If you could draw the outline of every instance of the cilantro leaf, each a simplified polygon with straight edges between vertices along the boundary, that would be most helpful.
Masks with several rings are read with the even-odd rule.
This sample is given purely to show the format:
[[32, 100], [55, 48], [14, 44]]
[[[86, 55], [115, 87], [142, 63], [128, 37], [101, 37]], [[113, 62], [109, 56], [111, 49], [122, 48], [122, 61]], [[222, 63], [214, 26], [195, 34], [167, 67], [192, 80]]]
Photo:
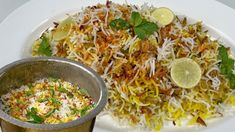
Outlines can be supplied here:
[[62, 87], [61, 83], [58, 88], [58, 91], [64, 93], [68, 92], [67, 91], [64, 87]]
[[132, 12], [130, 20], [130, 24], [133, 26], [138, 26], [142, 23], [142, 19], [141, 15], [137, 12]]
[[137, 38], [144, 39], [147, 37], [148, 37], [154, 33], [158, 28], [158, 27], [155, 23], [146, 21], [145, 19], [139, 26], [135, 27], [134, 28], [134, 33], [139, 37]]
[[228, 57], [227, 49], [222, 45], [221, 45], [218, 50], [219, 50], [219, 57], [221, 60], [222, 61], [226, 61]]
[[89, 95], [87, 90], [83, 88], [80, 88], [79, 90], [80, 94], [85, 95]]
[[70, 98], [73, 98], [74, 96], [71, 92], [67, 92], [67, 96]]
[[82, 109], [78, 112], [80, 112], [80, 117], [84, 117], [82, 116], [86, 115], [87, 112], [90, 108], [90, 106], [86, 106], [86, 107]]
[[50, 91], [52, 98], [54, 96], [55, 92], [53, 88], [51, 88]]
[[50, 111], [44, 116], [46, 117], [50, 117], [56, 110], [57, 109], [54, 109]]
[[234, 60], [230, 58], [229, 58], [224, 61], [222, 61], [223, 65], [221, 65], [220, 69], [222, 74], [228, 74], [232, 73], [232, 72], [234, 65]]
[[49, 99], [45, 98], [42, 98], [38, 99], [38, 102], [42, 103], [43, 102], [47, 101]]
[[128, 27], [130, 26], [128, 22], [123, 19], [119, 18], [119, 19], [112, 20], [109, 25], [113, 28], [117, 29], [118, 30], [130, 28]]
[[31, 113], [36, 114], [37, 113], [37, 109], [33, 107], [31, 109]]
[[230, 59], [227, 51], [227, 48], [222, 45], [221, 45], [218, 50], [219, 50], [219, 54], [218, 57], [221, 61], [220, 66], [219, 64], [220, 72], [224, 75], [225, 75], [226, 78], [229, 79], [230, 87], [233, 89], [235, 89], [235, 75], [233, 74], [234, 66], [234, 61], [231, 57]]
[[30, 90], [29, 90], [25, 92], [26, 96], [30, 96], [34, 93]]
[[31, 111], [28, 111], [26, 115], [28, 119], [29, 118], [32, 119], [27, 122], [37, 123], [41, 123], [45, 120], [44, 119], [37, 115], [37, 109], [33, 107], [29, 110]]
[[220, 68], [221, 73], [226, 75], [231, 73], [234, 67], [234, 60], [228, 57], [227, 49], [222, 45], [221, 46], [219, 49], [219, 58], [221, 59], [221, 63]]
[[233, 89], [235, 89], [235, 75], [233, 74], [231, 74], [229, 78], [230, 83], [230, 87]]
[[43, 122], [43, 118], [42, 118], [35, 114], [31, 114], [31, 118], [34, 120], [31, 122], [36, 123], [42, 123]]
[[47, 56], [51, 56], [52, 55], [52, 51], [51, 51], [49, 43], [49, 39], [43, 35], [42, 38], [42, 40], [39, 46], [38, 52], [39, 54]]
[[53, 104], [56, 106], [60, 106], [61, 104], [61, 102], [57, 100], [57, 99], [52, 97], [51, 99], [50, 97], [50, 100], [52, 103]]

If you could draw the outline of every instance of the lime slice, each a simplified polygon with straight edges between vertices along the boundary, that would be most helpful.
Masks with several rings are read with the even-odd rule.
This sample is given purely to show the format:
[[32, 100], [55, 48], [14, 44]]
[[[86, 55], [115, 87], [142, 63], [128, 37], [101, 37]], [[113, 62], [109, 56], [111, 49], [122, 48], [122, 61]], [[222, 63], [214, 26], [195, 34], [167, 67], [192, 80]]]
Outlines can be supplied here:
[[138, 38], [133, 42], [134, 43], [130, 45], [129, 52], [131, 54], [140, 49], [140, 44], [141, 40]]
[[74, 19], [72, 17], [68, 17], [68, 18], [64, 20], [60, 23], [59, 24], [55, 31], [53, 35], [53, 40], [54, 40], [58, 41], [63, 39], [67, 36], [72, 25], [73, 24], [75, 24], [76, 23]]
[[181, 59], [177, 59], [173, 62], [171, 70], [171, 77], [175, 84], [182, 88], [191, 88], [197, 85], [201, 78], [201, 70], [199, 65], [193, 60], [189, 58], [179, 58]]
[[156, 48], [158, 45], [158, 43], [156, 37], [154, 35], [150, 35], [148, 39], [152, 45], [154, 45]]
[[168, 8], [164, 7], [161, 7], [156, 9], [151, 13], [151, 17], [152, 15], [158, 22], [161, 26], [165, 26], [169, 24], [174, 20], [175, 16], [173, 12]]

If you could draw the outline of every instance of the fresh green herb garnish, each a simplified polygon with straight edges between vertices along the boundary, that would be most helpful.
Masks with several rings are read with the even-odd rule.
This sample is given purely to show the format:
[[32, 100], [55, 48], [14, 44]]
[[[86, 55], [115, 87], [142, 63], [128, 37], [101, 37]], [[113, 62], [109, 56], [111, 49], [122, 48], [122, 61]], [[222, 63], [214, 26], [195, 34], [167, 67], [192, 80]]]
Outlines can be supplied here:
[[41, 119], [41, 117], [37, 115], [37, 109], [33, 107], [29, 110], [31, 111], [28, 111], [26, 115], [27, 117], [28, 118], [33, 119], [28, 122], [37, 123], [42, 123], [44, 121], [42, 117]]
[[79, 91], [82, 95], [89, 95], [86, 89], [82, 88], [80, 88]]
[[114, 19], [116, 20], [111, 21], [109, 25], [113, 28], [117, 29], [118, 30], [130, 28], [128, 27], [130, 26], [128, 22], [120, 18], [118, 19]]
[[49, 99], [43, 98], [38, 100], [40, 103], [47, 101]]
[[94, 106], [92, 103], [92, 105], [84, 107], [84, 108], [80, 110], [76, 108], [69, 108], [71, 109], [73, 114], [75, 114], [79, 113], [81, 118], [82, 117], [85, 115], [86, 115], [87, 111], [95, 107]]
[[56, 110], [57, 109], [54, 109], [50, 111], [44, 116], [46, 117], [50, 117]]
[[65, 93], [68, 91], [64, 88], [63, 88], [61, 84], [60, 84], [58, 88], [59, 91]]
[[49, 43], [49, 39], [43, 35], [41, 39], [42, 39], [42, 40], [39, 47], [38, 52], [39, 54], [47, 56], [51, 56], [52, 55], [52, 51], [51, 51]]
[[60, 104], [62, 103], [55, 98], [50, 98], [50, 100], [54, 105], [58, 106], [62, 105]]
[[52, 97], [54, 96], [55, 92], [53, 88], [54, 87], [50, 88], [50, 93]]
[[86, 107], [81, 110], [80, 111], [80, 117], [84, 117], [82, 116], [86, 115], [87, 111], [91, 108], [88, 106]]
[[15, 101], [19, 104], [26, 104], [26, 102], [24, 102], [21, 100], [19, 100]]
[[33, 87], [32, 83], [27, 84], [28, 87], [31, 88]]
[[134, 31], [135, 35], [137, 35], [138, 38], [143, 39], [147, 38], [148, 37], [154, 33], [154, 32], [158, 30], [158, 25], [152, 22], [150, 22], [146, 20], [141, 17], [140, 13], [136, 12], [132, 12], [131, 17], [129, 21], [129, 23], [126, 21], [120, 18], [118, 19], [116, 19], [110, 22], [110, 26], [113, 28], [117, 29], [118, 30], [122, 29], [126, 29], [130, 27], [132, 27]]
[[58, 81], [58, 79], [57, 78], [49, 77], [48, 80], [54, 82]]
[[34, 93], [30, 90], [25, 92], [26, 96], [30, 96]]
[[78, 114], [76, 113], [81, 112], [76, 108], [74, 108], [70, 107], [71, 111], [72, 109], [72, 114]]
[[226, 48], [222, 45], [219, 47], [219, 58], [221, 61], [219, 68], [220, 68], [220, 72], [224, 75], [225, 75], [225, 77], [229, 79], [230, 85], [231, 88], [234, 89], [235, 89], [235, 75], [233, 74], [234, 66], [234, 61], [231, 57], [230, 59]]
[[67, 92], [67, 96], [70, 98], [73, 98], [74, 96], [71, 92]]
[[139, 37], [137, 38], [144, 39], [148, 37], [154, 33], [158, 28], [158, 27], [155, 23], [146, 21], [147, 20], [143, 20], [143, 22], [139, 25], [136, 27], [134, 27], [134, 33]]
[[138, 26], [142, 23], [142, 19], [141, 15], [137, 12], [132, 12], [130, 20], [130, 24], [133, 26]]

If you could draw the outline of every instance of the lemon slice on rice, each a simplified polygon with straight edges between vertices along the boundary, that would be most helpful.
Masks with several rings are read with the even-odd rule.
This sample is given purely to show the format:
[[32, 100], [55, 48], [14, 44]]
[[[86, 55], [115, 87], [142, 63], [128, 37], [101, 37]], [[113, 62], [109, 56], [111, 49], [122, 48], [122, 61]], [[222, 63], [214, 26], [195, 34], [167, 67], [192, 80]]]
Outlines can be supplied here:
[[175, 84], [182, 88], [192, 88], [197, 85], [201, 78], [201, 69], [199, 65], [193, 60], [189, 58], [179, 58], [181, 59], [177, 59], [173, 62], [171, 70], [171, 77]]
[[60, 23], [59, 24], [55, 31], [53, 35], [53, 40], [54, 40], [58, 41], [63, 39], [67, 37], [65, 36], [67, 36], [72, 25], [76, 23], [74, 19], [73, 18], [69, 16], [68, 18], [64, 20]]
[[151, 14], [151, 16], [153, 16], [161, 26], [165, 26], [169, 24], [174, 20], [175, 16], [173, 12], [173, 10], [172, 12], [169, 8], [163, 7], [162, 7], [155, 9]]

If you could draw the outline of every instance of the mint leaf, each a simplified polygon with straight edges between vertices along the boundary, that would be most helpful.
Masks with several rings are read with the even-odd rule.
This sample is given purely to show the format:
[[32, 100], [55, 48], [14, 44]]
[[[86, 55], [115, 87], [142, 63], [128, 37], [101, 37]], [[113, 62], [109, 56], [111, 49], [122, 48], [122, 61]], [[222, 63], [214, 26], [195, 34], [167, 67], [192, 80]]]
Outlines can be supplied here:
[[143, 21], [139, 26], [135, 27], [134, 28], [134, 33], [139, 37], [137, 38], [144, 39], [148, 37], [154, 33], [156, 30], [157, 32], [158, 27], [155, 23], [146, 21], [147, 20], [143, 20]]
[[43, 35], [42, 38], [42, 42], [40, 44], [38, 51], [39, 54], [47, 56], [51, 56], [52, 55], [52, 51], [51, 51], [49, 43], [49, 39]]
[[148, 37], [154, 33], [154, 32], [158, 30], [158, 28], [157, 24], [153, 23], [154, 22], [149, 22], [146, 20], [142, 19], [141, 15], [139, 14], [141, 13], [136, 12], [132, 12], [130, 20], [129, 19], [130, 24], [126, 21], [120, 18], [118, 19], [113, 20], [108, 24], [113, 28], [114, 28], [118, 30], [122, 29], [126, 29], [130, 27], [131, 25], [131, 29], [134, 29], [134, 34], [137, 35], [138, 38], [143, 39], [147, 38]]
[[219, 50], [219, 54], [218, 57], [221, 61], [220, 66], [219, 64], [220, 72], [224, 75], [225, 75], [226, 78], [229, 79], [230, 87], [233, 89], [235, 89], [235, 75], [233, 74], [234, 66], [234, 61], [231, 57], [230, 59], [227, 51], [227, 48], [222, 45], [221, 45], [218, 50]]
[[130, 24], [133, 26], [137, 26], [141, 24], [142, 22], [142, 18], [140, 14], [138, 13], [140, 12], [132, 12], [130, 20]]
[[146, 33], [144, 29], [137, 27], [135, 28], [134, 29], [134, 33], [136, 34], [138, 38], [143, 39], [146, 37]]
[[113, 28], [118, 29], [116, 30], [121, 30], [129, 28], [129, 26], [130, 26], [128, 22], [120, 18], [118, 19], [112, 20], [109, 25]]

